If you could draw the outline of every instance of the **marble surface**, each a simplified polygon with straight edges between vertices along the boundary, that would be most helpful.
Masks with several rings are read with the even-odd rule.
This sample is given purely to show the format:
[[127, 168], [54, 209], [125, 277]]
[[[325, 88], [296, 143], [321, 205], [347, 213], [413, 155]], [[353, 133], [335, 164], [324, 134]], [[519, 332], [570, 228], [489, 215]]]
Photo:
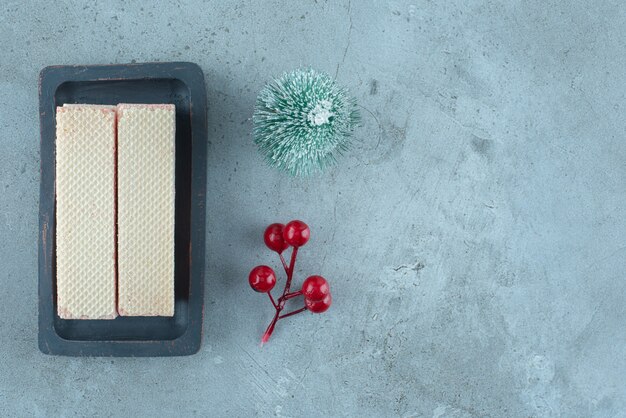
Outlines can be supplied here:
[[[617, 1], [321, 1], [208, 2], [198, 1], [4, 1], [0, 5], [0, 350], [0, 416], [150, 416], [575, 417], [626, 417], [626, 100], [626, 5]], [[37, 348], [37, 220], [39, 177], [38, 72], [46, 65], [118, 63], [173, 60], [195, 61], [205, 70], [209, 100], [205, 325], [202, 350], [194, 356], [178, 358], [67, 358], [42, 355]], [[295, 180], [265, 166], [251, 139], [251, 116], [256, 95], [268, 78], [307, 64], [327, 72], [352, 91], [362, 107], [363, 122], [352, 150], [324, 175]], [[261, 349], [258, 341], [272, 314], [268, 301], [247, 286], [247, 272], [256, 264], [280, 265], [262, 243], [262, 232], [267, 223], [302, 218], [312, 227], [312, 237], [298, 261], [296, 281], [315, 273], [330, 278], [335, 303], [326, 315], [299, 315], [280, 323], [270, 343]]]

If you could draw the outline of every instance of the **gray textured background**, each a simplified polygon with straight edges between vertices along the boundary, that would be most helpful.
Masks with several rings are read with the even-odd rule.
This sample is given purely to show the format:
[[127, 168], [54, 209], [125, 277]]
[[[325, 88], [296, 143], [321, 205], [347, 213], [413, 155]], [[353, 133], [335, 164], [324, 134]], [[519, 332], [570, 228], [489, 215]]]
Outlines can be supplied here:
[[[316, 1], [224, 2], [30, 1], [4, 0], [0, 5], [0, 416], [198, 416], [609, 417], [626, 416], [626, 142], [626, 36], [626, 8], [621, 1], [434, 1], [334, 2]], [[206, 314], [203, 347], [195, 357], [161, 359], [62, 358], [42, 355], [36, 347], [37, 231], [39, 145], [37, 79], [39, 70], [47, 65], [133, 62], [187, 60], [201, 64], [208, 82], [209, 114]], [[357, 133], [358, 143], [336, 168], [316, 178], [297, 181], [266, 167], [251, 141], [251, 114], [256, 94], [270, 77], [309, 64], [334, 76], [351, 90], [363, 107], [364, 125]], [[281, 323], [269, 345], [260, 350], [258, 340], [272, 313], [267, 299], [248, 288], [246, 274], [257, 263], [279, 263], [262, 245], [262, 230], [269, 222], [301, 218], [312, 226], [312, 240], [302, 251], [297, 270], [299, 280], [314, 272], [329, 277], [335, 298], [333, 308], [324, 316], [300, 315]]]

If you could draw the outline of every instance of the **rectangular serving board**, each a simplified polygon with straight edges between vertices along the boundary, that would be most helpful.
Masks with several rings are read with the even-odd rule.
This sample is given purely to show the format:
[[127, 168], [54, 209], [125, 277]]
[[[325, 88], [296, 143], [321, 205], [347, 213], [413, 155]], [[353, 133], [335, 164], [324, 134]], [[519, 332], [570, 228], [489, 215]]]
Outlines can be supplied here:
[[[204, 275], [207, 114], [206, 88], [202, 71], [196, 64], [183, 62], [116, 65], [72, 66], [53, 66], [44, 68], [40, 73], [39, 86], [41, 145], [39, 239], [39, 349], [46, 354], [74, 356], [170, 356], [194, 354], [200, 349], [202, 338]], [[103, 104], [114, 105], [121, 103], [171, 103], [176, 106], [175, 255], [175, 313], [173, 317], [119, 317], [113, 320], [63, 320], [57, 314], [56, 302], [55, 203], [55, 108], [67, 103]]]

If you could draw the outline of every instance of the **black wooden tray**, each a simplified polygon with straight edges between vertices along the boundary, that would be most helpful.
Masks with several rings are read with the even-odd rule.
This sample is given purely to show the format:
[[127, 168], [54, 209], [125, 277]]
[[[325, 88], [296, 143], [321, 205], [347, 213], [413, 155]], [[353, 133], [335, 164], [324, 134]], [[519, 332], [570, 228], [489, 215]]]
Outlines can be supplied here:
[[[39, 88], [41, 140], [40, 224], [39, 237], [39, 348], [43, 353], [74, 356], [168, 356], [193, 354], [199, 350], [202, 336], [204, 268], [207, 113], [206, 91], [202, 70], [196, 64], [183, 62], [117, 65], [75, 66], [53, 66], [44, 68], [40, 73]], [[55, 202], [55, 109], [65, 103], [107, 104], [130, 103], [172, 103], [176, 106], [175, 290], [175, 315], [171, 317], [119, 317], [113, 320], [63, 320], [57, 314], [56, 303]]]

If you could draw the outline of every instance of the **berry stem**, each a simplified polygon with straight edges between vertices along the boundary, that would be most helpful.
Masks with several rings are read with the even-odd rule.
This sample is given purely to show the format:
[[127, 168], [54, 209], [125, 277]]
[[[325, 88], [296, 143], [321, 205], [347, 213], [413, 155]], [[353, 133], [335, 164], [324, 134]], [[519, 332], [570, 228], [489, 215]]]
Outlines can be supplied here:
[[295, 297], [302, 295], [302, 291], [300, 289], [299, 291], [288, 293], [283, 296], [284, 301], [285, 300], [288, 300]]
[[306, 310], [307, 310], [306, 306], [301, 308], [286, 314], [281, 315], [277, 318], [280, 319], [286, 318], [288, 317], [302, 312]]
[[273, 297], [274, 296], [272, 296], [270, 291], [267, 292], [267, 293], [271, 302], [276, 309], [278, 306]]
[[302, 294], [301, 290], [290, 292], [290, 288], [293, 276], [298, 249], [298, 247], [294, 247], [292, 251], [291, 258], [289, 266], [288, 267], [282, 254], [279, 253], [280, 258], [287, 275], [285, 286], [283, 293], [276, 303], [270, 292], [267, 293], [276, 311], [274, 317], [262, 337], [261, 343], [262, 345], [268, 342], [274, 330], [276, 324], [279, 319], [285, 318], [301, 312], [307, 309], [306, 307], [291, 312], [281, 316], [281, 314], [287, 300], [301, 295]]
[[284, 268], [286, 274], [288, 275], [289, 273], [289, 268], [282, 254], [283, 253], [279, 253], [279, 256], [282, 264]]
[[290, 292], [290, 288], [297, 255], [298, 251], [298, 247], [294, 247], [292, 251], [291, 258], [288, 270], [287, 276], [287, 280], [284, 292], [283, 293], [283, 297], [288, 293]]
[[273, 319], [266, 330], [263, 336], [261, 341], [261, 345], [262, 345], [268, 342], [272, 334], [277, 321], [278, 321], [279, 317], [280, 310], [277, 308], [276, 313]]

